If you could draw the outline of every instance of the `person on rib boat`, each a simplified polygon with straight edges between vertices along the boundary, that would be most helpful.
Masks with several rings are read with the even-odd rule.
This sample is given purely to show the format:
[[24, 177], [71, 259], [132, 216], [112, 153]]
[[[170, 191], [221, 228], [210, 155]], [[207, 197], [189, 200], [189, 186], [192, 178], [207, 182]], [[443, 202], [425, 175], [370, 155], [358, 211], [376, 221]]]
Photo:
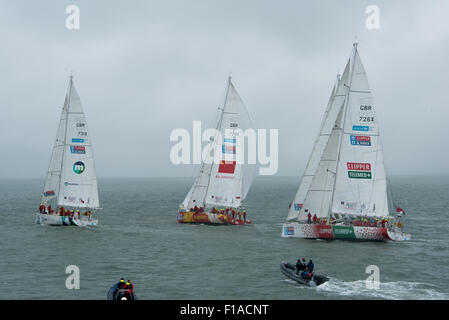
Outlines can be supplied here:
[[297, 268], [296, 274], [299, 275], [299, 272], [304, 270], [305, 269], [305, 265], [302, 263], [300, 257], [297, 261], [296, 266], [296, 270]]
[[124, 280], [125, 279], [121, 278], [117, 287], [119, 289], [121, 289], [126, 285]]
[[307, 263], [307, 268], [310, 273], [312, 273], [314, 268], [314, 265], [311, 259], [310, 258], [308, 265]]

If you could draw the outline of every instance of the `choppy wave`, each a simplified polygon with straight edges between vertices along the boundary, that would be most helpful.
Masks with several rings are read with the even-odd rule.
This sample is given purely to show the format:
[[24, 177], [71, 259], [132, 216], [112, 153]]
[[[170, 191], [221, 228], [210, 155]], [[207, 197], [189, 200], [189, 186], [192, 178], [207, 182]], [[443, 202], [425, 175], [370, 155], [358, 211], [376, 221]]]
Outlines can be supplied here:
[[367, 287], [365, 279], [351, 282], [347, 282], [337, 279], [331, 279], [330, 281], [316, 288], [317, 292], [321, 292], [327, 294], [338, 295], [344, 297], [354, 297], [372, 299], [381, 299], [404, 300], [412, 299], [419, 300], [445, 300], [449, 299], [449, 295], [437, 291], [433, 285], [417, 282], [396, 281], [392, 282], [381, 282], [378, 290]]

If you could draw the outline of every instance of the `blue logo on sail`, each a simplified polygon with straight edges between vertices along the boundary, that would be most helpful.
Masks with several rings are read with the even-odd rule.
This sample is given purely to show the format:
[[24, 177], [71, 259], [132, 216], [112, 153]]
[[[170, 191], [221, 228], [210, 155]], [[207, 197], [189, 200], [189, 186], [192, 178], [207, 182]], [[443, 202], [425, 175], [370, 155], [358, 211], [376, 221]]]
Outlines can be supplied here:
[[76, 138], [72, 138], [72, 143], [84, 143], [84, 139]]
[[370, 131], [370, 127], [369, 126], [353, 125], [352, 128], [353, 131]]

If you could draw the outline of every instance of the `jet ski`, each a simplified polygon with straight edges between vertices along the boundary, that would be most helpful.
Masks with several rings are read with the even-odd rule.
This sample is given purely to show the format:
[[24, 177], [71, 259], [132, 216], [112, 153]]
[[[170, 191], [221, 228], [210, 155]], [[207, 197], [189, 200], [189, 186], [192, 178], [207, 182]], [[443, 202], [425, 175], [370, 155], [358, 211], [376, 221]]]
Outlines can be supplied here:
[[118, 288], [119, 282], [117, 282], [114, 286], [110, 288], [107, 294], [107, 299], [110, 300], [118, 301], [123, 300], [137, 300], [137, 298], [134, 292], [129, 290], [130, 289], [120, 289]]
[[325, 276], [316, 274], [314, 273], [310, 279], [305, 279], [301, 277], [302, 276], [296, 274], [297, 271], [296, 266], [287, 262], [281, 262], [280, 266], [281, 270], [282, 273], [289, 278], [299, 283], [300, 284], [312, 287], [315, 287], [320, 285], [330, 280], [329, 279], [329, 278]]

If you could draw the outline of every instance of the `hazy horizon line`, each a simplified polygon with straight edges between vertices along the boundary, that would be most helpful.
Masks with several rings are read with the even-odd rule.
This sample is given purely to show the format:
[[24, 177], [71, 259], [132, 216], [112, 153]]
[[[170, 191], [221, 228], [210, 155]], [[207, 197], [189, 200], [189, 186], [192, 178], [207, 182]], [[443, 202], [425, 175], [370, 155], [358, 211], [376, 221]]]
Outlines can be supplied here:
[[[97, 178], [98, 180], [103, 179], [141, 179], [162, 178], [174, 179], [181, 178], [196, 178], [196, 174], [195, 176], [160, 176], [154, 175], [156, 176], [98, 176]], [[448, 176], [449, 178], [449, 173], [440, 174], [436, 173], [399, 173], [397, 174], [390, 174], [389, 177], [400, 176]], [[0, 177], [0, 180], [45, 180], [45, 177], [8, 177], [6, 178]], [[296, 175], [258, 175], [253, 178], [269, 178], [273, 177], [284, 178], [301, 178], [302, 175], [294, 176]]]

